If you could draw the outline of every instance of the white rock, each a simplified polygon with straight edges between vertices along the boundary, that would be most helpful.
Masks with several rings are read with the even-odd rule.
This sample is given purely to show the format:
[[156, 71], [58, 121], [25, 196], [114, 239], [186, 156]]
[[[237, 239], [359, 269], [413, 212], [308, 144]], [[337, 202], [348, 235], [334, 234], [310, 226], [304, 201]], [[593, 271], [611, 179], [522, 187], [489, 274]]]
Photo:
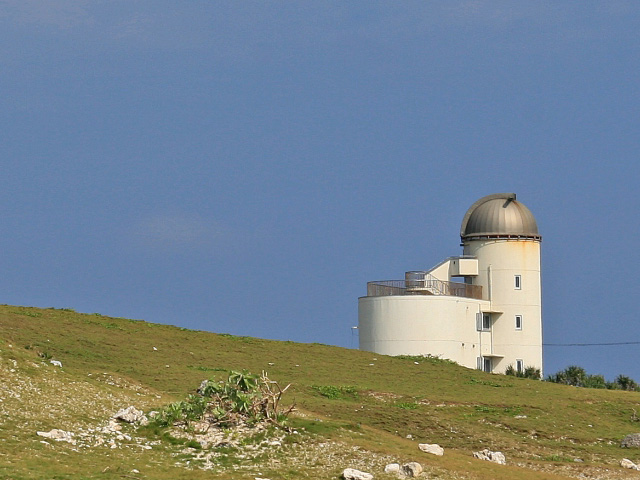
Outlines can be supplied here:
[[74, 444], [77, 442], [73, 438], [74, 434], [71, 432], [67, 432], [63, 430], [55, 429], [50, 430], [52, 431], [47, 432], [41, 431], [37, 431], [37, 435], [43, 437], [52, 439], [58, 441], [64, 441]]
[[481, 451], [472, 453], [474, 457], [479, 459], [489, 461], [503, 465], [506, 464], [506, 459], [504, 455], [500, 452], [495, 452], [485, 449]]
[[623, 458], [620, 462], [621, 467], [630, 469], [639, 470], [640, 470], [640, 466], [637, 465], [629, 459]]
[[131, 472], [132, 473], [136, 474], [140, 473], [139, 470], [136, 469], [132, 469]]
[[443, 456], [444, 452], [444, 448], [440, 446], [437, 444], [419, 444], [419, 449], [424, 452], [429, 453], [440, 456]]
[[421, 464], [417, 462], [410, 462], [402, 466], [402, 473], [406, 476], [412, 478], [419, 476], [423, 472], [423, 468]]
[[50, 360], [50, 364], [51, 364], [58, 367], [62, 367], [62, 363], [60, 361], [54, 360]]
[[133, 406], [130, 406], [125, 409], [119, 410], [112, 418], [117, 420], [121, 420], [128, 423], [140, 423], [144, 425], [148, 420], [143, 411], [137, 409]]
[[343, 471], [342, 477], [343, 475], [344, 480], [373, 480], [373, 475], [369, 473], [363, 472], [356, 469], [348, 468]]
[[386, 473], [396, 473], [400, 472], [400, 465], [397, 463], [393, 463], [386, 465], [384, 471]]

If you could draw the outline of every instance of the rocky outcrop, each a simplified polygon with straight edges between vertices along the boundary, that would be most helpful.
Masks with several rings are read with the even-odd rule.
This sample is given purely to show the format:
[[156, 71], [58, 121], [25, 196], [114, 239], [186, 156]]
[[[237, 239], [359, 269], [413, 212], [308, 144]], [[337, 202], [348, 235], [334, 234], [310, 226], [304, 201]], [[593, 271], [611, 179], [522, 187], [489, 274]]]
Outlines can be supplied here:
[[148, 423], [148, 419], [143, 411], [137, 409], [133, 406], [130, 406], [125, 409], [120, 409], [113, 417], [114, 419], [122, 421], [128, 423], [137, 423], [142, 425], [146, 425]]
[[482, 460], [489, 461], [503, 465], [507, 464], [506, 463], [506, 459], [503, 453], [490, 451], [489, 449], [485, 449], [478, 452], [474, 452], [473, 455], [474, 457]]
[[443, 448], [437, 444], [419, 444], [418, 446], [421, 451], [432, 454], [436, 455], [441, 456], [444, 454], [444, 448]]
[[630, 434], [625, 437], [622, 441], [621, 443], [621, 447], [626, 448], [636, 448], [640, 447], [640, 433], [633, 433], [635, 434]]

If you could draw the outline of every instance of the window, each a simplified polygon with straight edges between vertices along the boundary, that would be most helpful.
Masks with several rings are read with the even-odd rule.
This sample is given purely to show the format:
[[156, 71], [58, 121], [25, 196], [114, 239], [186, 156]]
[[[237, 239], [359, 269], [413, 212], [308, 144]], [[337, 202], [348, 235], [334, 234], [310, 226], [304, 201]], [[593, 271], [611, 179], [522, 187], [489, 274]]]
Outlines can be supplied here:
[[522, 315], [515, 315], [515, 329], [518, 330], [522, 330]]
[[522, 359], [516, 359], [516, 369], [517, 373], [523, 373], [524, 371], [524, 363]]
[[520, 290], [521, 288], [521, 275], [515, 275], [514, 280], [514, 287], [516, 290]]
[[482, 313], [482, 330], [485, 331], [489, 331], [491, 328], [491, 318], [490, 314], [486, 313]]

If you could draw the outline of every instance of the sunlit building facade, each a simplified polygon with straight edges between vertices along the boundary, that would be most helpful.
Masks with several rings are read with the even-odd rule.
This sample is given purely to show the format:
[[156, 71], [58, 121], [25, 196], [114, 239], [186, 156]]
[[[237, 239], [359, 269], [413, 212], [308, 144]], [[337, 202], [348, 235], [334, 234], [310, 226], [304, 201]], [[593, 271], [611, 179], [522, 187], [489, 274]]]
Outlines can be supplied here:
[[359, 298], [359, 349], [389, 355], [432, 355], [453, 360], [461, 365], [495, 373], [504, 373], [509, 365], [519, 371], [531, 366], [542, 370], [542, 337], [540, 237], [535, 218], [526, 206], [516, 200], [515, 193], [487, 195], [474, 203], [464, 215], [460, 231], [462, 255], [447, 258], [429, 270], [406, 272], [403, 280], [376, 281], [367, 283], [367, 296]]

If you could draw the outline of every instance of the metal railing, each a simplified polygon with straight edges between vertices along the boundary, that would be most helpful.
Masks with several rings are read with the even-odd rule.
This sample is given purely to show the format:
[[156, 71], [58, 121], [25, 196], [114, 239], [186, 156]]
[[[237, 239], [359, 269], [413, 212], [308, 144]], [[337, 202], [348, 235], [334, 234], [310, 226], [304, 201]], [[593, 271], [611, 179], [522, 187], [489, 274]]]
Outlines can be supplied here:
[[417, 295], [439, 295], [454, 296], [478, 299], [482, 299], [482, 286], [478, 285], [473, 285], [457, 282], [443, 281], [430, 276], [421, 281], [411, 280], [408, 282], [404, 280], [397, 280], [375, 281], [367, 283], [367, 296]]

